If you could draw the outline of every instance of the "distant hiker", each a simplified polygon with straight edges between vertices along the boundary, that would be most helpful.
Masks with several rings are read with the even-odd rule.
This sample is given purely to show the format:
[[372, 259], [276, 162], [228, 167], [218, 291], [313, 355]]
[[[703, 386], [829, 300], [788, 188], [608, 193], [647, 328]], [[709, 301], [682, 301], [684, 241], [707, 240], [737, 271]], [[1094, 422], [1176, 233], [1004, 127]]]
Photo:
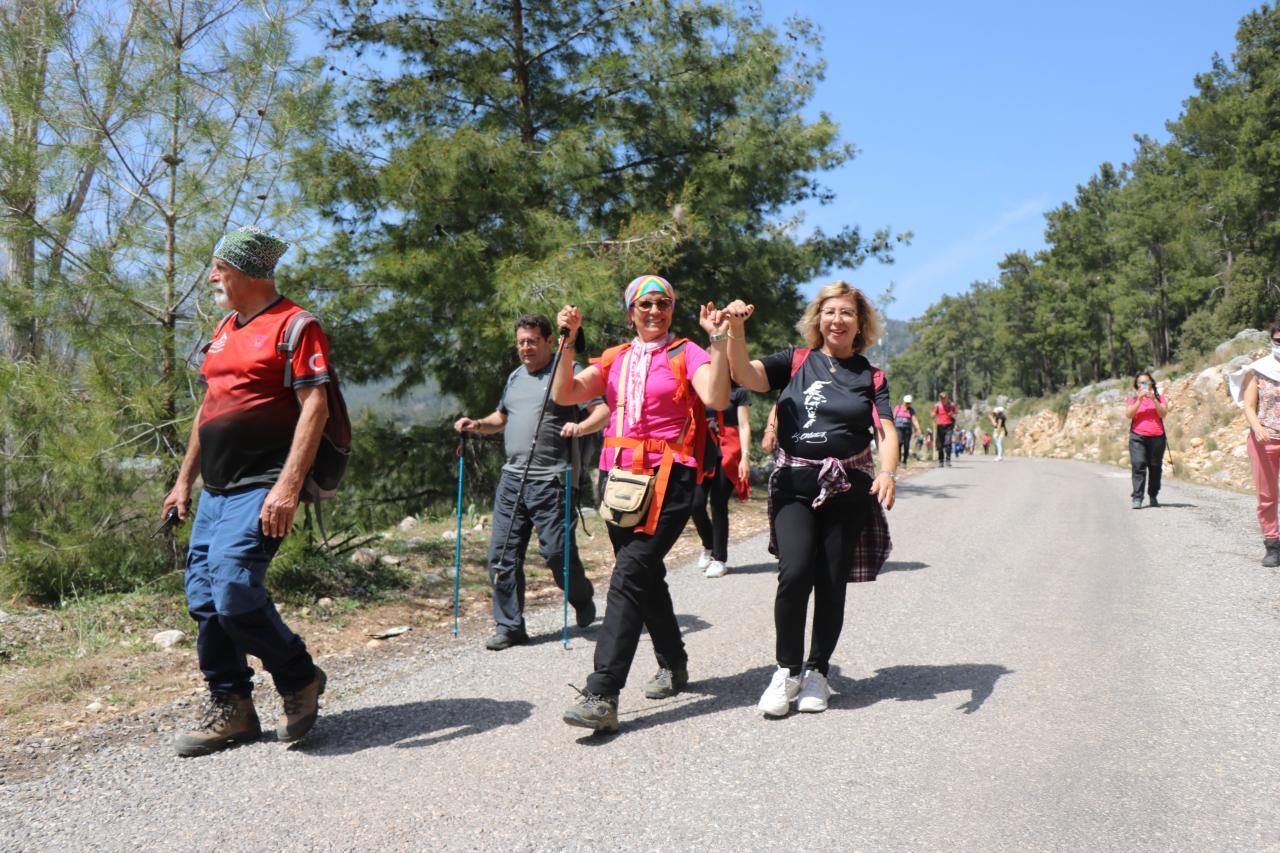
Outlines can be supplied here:
[[1167, 400], [1160, 394], [1150, 373], [1143, 370], [1135, 376], [1133, 384], [1137, 394], [1126, 401], [1126, 417], [1131, 419], [1129, 449], [1132, 473], [1132, 509], [1141, 509], [1145, 484], [1151, 507], [1159, 507], [1158, 494], [1160, 489], [1163, 459], [1166, 448], [1166, 437], [1163, 421], [1168, 405]]
[[931, 431], [926, 431], [923, 440], [923, 455], [925, 460], [931, 459], [933, 455], [934, 441], [934, 433]]
[[916, 432], [914, 439], [914, 456], [917, 461], [921, 461], [925, 450], [926, 439], [921, 430]]
[[188, 610], [199, 626], [195, 651], [210, 694], [198, 724], [178, 737], [175, 746], [179, 756], [203, 755], [260, 736], [261, 728], [251, 695], [253, 674], [245, 655], [257, 656], [284, 700], [276, 731], [280, 741], [297, 741], [313, 727], [327, 676], [314, 663], [302, 639], [285, 625], [263, 584], [269, 564], [290, 529], [329, 414], [325, 383], [329, 382], [327, 340], [317, 321], [306, 322], [290, 360], [281, 349], [288, 326], [304, 310], [277, 292], [272, 271], [289, 244], [251, 225], [226, 234], [215, 246], [209, 278], [218, 306], [233, 311], [218, 324], [197, 377], [207, 390], [196, 415], [177, 481], [163, 503], [162, 516], [175, 510], [181, 520], [187, 519], [192, 487], [198, 473], [204, 481], [191, 533], [184, 581]]
[[980, 440], [983, 450], [984, 456], [990, 455], [991, 443], [991, 435], [985, 432], [981, 432]]
[[990, 420], [992, 424], [992, 438], [994, 442], [996, 451], [996, 461], [1001, 461], [1003, 457], [1003, 441], [1007, 434], [1007, 417], [1004, 407], [1000, 406], [996, 406], [989, 415]]
[[[696, 485], [703, 479], [701, 461], [706, 449], [706, 409], [723, 409], [729, 404], [730, 382], [725, 351], [727, 326], [712, 303], [700, 307], [699, 326], [709, 334], [711, 352], [670, 332], [676, 299], [673, 287], [664, 278], [646, 274], [633, 280], [623, 294], [628, 320], [637, 333], [631, 342], [607, 350], [575, 377], [563, 361], [554, 378], [553, 397], [560, 405], [575, 405], [603, 395], [612, 412], [600, 464], [602, 472], [602, 507], [615, 557], [604, 617], [595, 646], [594, 668], [578, 701], [563, 712], [566, 724], [598, 730], [618, 730], [618, 696], [625, 684], [643, 629], [649, 633], [660, 670], [643, 688], [648, 699], [675, 696], [688, 682], [687, 656], [667, 584], [664, 559], [690, 519]], [[558, 313], [557, 324], [568, 329], [570, 342], [583, 319], [577, 308], [567, 305]]]
[[1268, 567], [1280, 567], [1280, 525], [1277, 520], [1277, 508], [1280, 503], [1280, 389], [1280, 318], [1270, 326], [1271, 353], [1246, 366], [1240, 402], [1249, 425], [1248, 450], [1257, 496], [1256, 513], [1264, 539], [1265, 555], [1261, 565]]
[[898, 436], [901, 464], [906, 466], [910, 457], [912, 434], [921, 432], [921, 426], [912, 404], [913, 398], [911, 394], [903, 395], [902, 402], [893, 410], [894, 423]]
[[[729, 305], [729, 356], [734, 379], [754, 392], [781, 391], [777, 405], [777, 447], [769, 495], [771, 550], [780, 560], [774, 606], [776, 669], [757, 706], [766, 716], [786, 716], [794, 702], [801, 712], [824, 712], [829, 701], [828, 668], [843, 626], [847, 583], [874, 581], [891, 547], [883, 511], [893, 506], [899, 452], [890, 395], [883, 373], [861, 355], [877, 337], [881, 322], [863, 293], [842, 281], [823, 286], [796, 325], [808, 346], [789, 348], [757, 360], [749, 360], [743, 329], [754, 308], [736, 300]], [[807, 657], [804, 644], [810, 594], [814, 599], [811, 641]], [[877, 474], [870, 445], [874, 432], [882, 470]]]
[[[608, 417], [608, 409], [598, 397], [581, 406], [560, 406], [548, 401], [547, 411], [542, 413], [555, 347], [550, 321], [542, 314], [524, 314], [515, 322], [515, 344], [521, 365], [509, 374], [495, 411], [481, 419], [459, 418], [453, 426], [459, 432], [504, 433], [505, 461], [494, 496], [488, 565], [496, 632], [485, 640], [486, 649], [498, 651], [529, 642], [523, 617], [526, 583], [524, 560], [532, 531], [537, 530], [540, 556], [548, 563], [558, 588], [565, 589], [565, 497], [564, 472], [571, 459], [573, 439], [600, 431]], [[595, 618], [594, 591], [578, 555], [575, 532], [570, 528], [568, 601], [574, 608], [578, 627], [588, 627]], [[520, 479], [528, 464], [528, 475], [520, 495]], [[536, 442], [533, 435], [541, 413], [542, 419]]]
[[[721, 411], [708, 410], [707, 417], [709, 446], [703, 482], [696, 487], [692, 516], [703, 550], [697, 564], [707, 578], [719, 578], [727, 573], [729, 526], [729, 496], [735, 493], [742, 502], [748, 498], [750, 489], [750, 392], [734, 384], [731, 390], [729, 406]], [[706, 510], [710, 501], [710, 517]]]
[[955, 421], [957, 409], [954, 403], [950, 401], [947, 391], [941, 391], [937, 403], [933, 406], [932, 413], [935, 422], [937, 455], [939, 467], [952, 465], [953, 441], [952, 434], [955, 427]]

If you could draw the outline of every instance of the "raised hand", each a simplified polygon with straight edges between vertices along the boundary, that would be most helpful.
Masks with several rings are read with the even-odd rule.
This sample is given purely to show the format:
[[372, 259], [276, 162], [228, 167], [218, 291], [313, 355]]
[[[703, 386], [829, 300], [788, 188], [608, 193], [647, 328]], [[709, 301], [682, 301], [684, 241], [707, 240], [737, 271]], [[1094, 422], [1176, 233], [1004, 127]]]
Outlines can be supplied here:
[[577, 333], [582, 323], [582, 317], [581, 312], [574, 306], [566, 305], [558, 312], [556, 321], [557, 325], [557, 329], [563, 328], [567, 328], [569, 333], [568, 337], [571, 344], [576, 338]]
[[740, 300], [734, 300], [722, 311], [728, 321], [729, 329], [736, 333], [742, 332], [746, 321], [754, 312], [754, 305], [749, 305]]
[[716, 309], [714, 302], [709, 302], [699, 308], [699, 325], [709, 334], [724, 334], [728, 329], [727, 317], [724, 316], [724, 312]]

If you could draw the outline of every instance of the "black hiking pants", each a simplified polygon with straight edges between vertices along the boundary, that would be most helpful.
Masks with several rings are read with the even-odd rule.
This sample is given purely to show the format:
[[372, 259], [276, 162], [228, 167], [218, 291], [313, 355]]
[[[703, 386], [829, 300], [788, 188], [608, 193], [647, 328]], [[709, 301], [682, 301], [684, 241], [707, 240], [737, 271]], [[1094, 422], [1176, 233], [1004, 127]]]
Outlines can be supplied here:
[[1166, 436], [1145, 436], [1131, 432], [1129, 438], [1129, 446], [1132, 474], [1132, 500], [1142, 500], [1144, 492], [1144, 485], [1147, 494], [1152, 498], [1157, 498], [1160, 489], [1163, 460], [1167, 444]]

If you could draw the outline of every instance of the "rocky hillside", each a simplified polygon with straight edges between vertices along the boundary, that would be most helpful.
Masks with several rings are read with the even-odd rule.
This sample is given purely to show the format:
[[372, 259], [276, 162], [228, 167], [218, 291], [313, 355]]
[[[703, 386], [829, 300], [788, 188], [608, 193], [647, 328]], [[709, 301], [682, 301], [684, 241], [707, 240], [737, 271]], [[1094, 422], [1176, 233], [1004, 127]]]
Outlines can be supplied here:
[[[1191, 372], [1166, 376], [1156, 372], [1157, 385], [1171, 403], [1166, 425], [1169, 442], [1165, 471], [1187, 480], [1251, 492], [1253, 487], [1246, 445], [1248, 430], [1242, 411], [1232, 402], [1223, 371], [1265, 355], [1266, 333], [1247, 329], [1217, 348], [1214, 364]], [[1011, 422], [1012, 454], [1076, 459], [1128, 467], [1128, 420], [1125, 416], [1125, 398], [1132, 393], [1130, 381], [1113, 380], [1084, 388], [1071, 395], [1071, 404], [1065, 415], [1046, 409]]]

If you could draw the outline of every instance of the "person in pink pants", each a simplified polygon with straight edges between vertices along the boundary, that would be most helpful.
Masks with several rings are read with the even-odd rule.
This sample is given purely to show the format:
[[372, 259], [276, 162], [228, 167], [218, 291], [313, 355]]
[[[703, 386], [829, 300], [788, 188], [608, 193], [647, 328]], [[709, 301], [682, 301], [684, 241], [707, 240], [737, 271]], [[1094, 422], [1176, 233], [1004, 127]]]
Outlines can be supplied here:
[[1242, 396], [1244, 412], [1250, 427], [1248, 449], [1257, 496], [1257, 514], [1264, 540], [1265, 554], [1261, 565], [1268, 567], [1280, 567], [1280, 525], [1277, 518], [1277, 505], [1280, 500], [1280, 318], [1270, 326], [1271, 353], [1249, 365], [1245, 375]]

